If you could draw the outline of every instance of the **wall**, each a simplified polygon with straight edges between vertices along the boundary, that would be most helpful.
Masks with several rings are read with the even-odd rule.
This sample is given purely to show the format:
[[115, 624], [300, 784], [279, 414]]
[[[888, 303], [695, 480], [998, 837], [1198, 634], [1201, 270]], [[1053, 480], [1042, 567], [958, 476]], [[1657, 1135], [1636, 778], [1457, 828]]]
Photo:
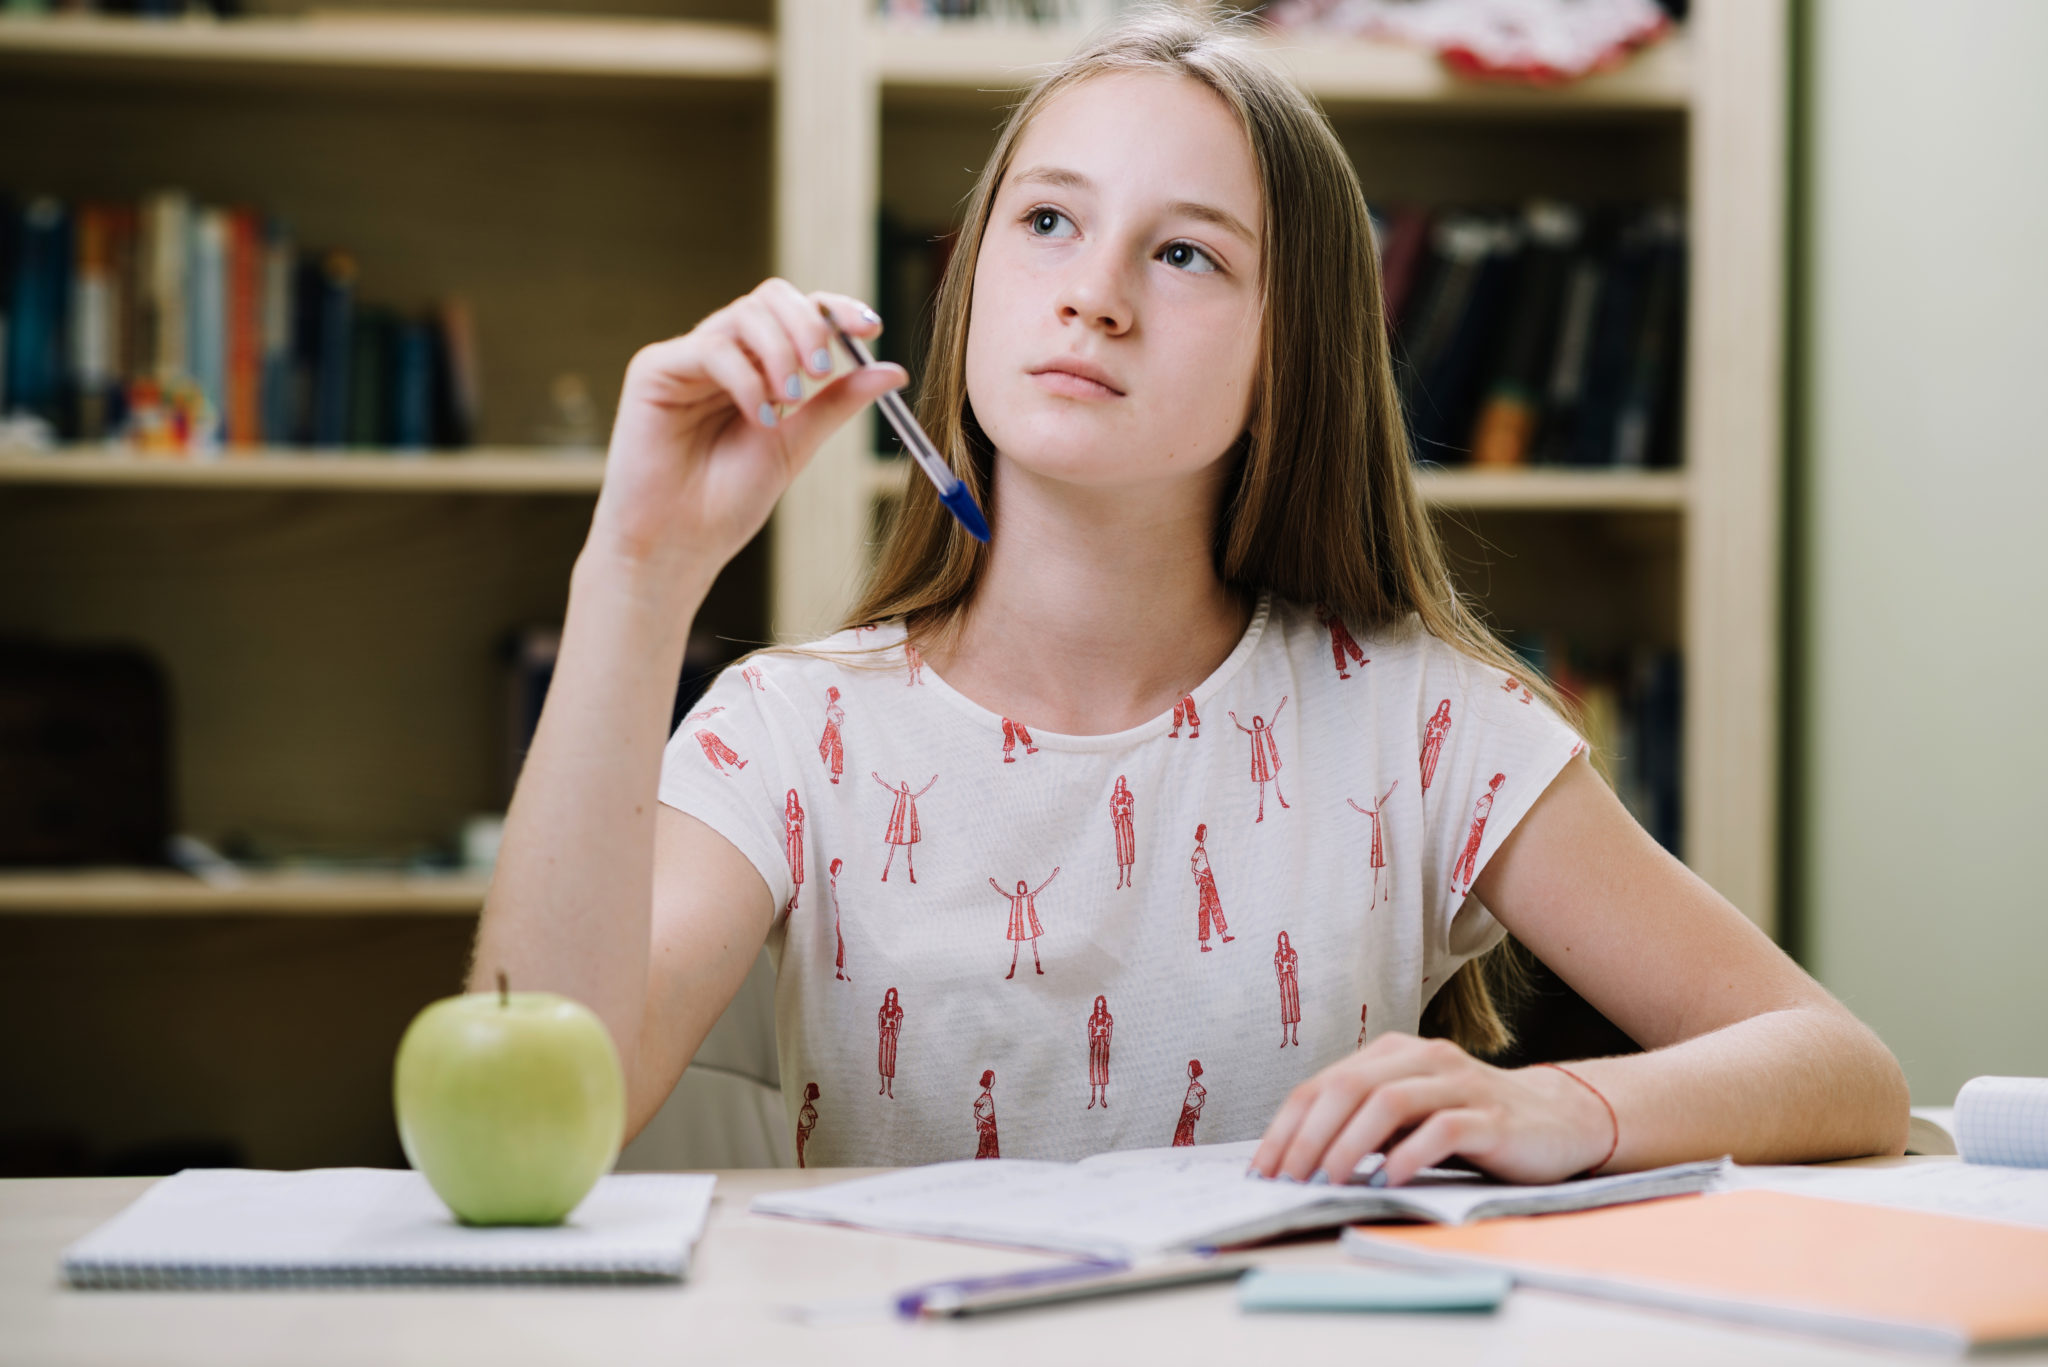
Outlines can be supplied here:
[[2041, 419], [2048, 355], [2048, 5], [2022, 0], [1933, 5], [1896, 0], [1812, 0], [1806, 18], [1800, 305], [1798, 550], [1794, 763], [1801, 780], [1797, 887], [1806, 960], [1814, 973], [1884, 1036], [1904, 1064], [1916, 1104], [1946, 1104], [1967, 1077], [1988, 1073], [2048, 1074], [2048, 895], [2036, 855], [2048, 809], [2048, 566], [2048, 427]]

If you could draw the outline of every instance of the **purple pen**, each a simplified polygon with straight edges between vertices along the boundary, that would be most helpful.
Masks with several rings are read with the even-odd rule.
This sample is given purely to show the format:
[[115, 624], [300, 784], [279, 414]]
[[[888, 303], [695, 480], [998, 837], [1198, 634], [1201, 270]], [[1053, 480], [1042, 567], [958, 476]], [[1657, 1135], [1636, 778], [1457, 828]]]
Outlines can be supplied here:
[[[892, 390], [884, 393], [876, 401], [918, 465], [932, 481], [943, 503], [970, 534], [983, 543], [990, 541], [990, 531], [983, 515], [964, 482], [951, 471], [897, 392]], [[872, 366], [875, 361], [862, 342], [842, 329], [824, 303], [817, 306], [836, 336], [859, 366]]]

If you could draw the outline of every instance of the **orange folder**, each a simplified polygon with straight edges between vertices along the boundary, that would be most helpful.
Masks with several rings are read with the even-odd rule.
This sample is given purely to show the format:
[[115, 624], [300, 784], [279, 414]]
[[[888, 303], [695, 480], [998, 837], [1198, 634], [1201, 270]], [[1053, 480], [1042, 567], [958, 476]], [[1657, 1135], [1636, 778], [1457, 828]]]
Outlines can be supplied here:
[[1462, 1226], [1352, 1226], [1343, 1237], [1346, 1249], [1365, 1258], [1434, 1267], [1484, 1266], [1511, 1272], [1523, 1284], [1871, 1342], [1947, 1351], [2048, 1339], [2048, 1229], [1761, 1190], [1739, 1190], [1663, 1199], [1591, 1211], [1479, 1222]]

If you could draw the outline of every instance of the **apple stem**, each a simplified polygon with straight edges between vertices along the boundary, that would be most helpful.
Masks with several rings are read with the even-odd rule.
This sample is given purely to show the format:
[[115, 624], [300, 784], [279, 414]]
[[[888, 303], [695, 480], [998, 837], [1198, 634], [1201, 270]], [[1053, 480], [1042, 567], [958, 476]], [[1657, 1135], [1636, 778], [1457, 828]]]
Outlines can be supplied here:
[[509, 1007], [509, 996], [507, 975], [503, 970], [499, 970], [496, 975], [500, 998], [501, 1008]]

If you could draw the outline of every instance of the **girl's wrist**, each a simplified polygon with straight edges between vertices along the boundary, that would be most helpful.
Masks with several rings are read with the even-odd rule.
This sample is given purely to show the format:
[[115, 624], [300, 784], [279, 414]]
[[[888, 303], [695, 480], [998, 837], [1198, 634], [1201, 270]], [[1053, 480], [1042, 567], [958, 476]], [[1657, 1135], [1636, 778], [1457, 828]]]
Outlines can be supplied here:
[[577, 557], [571, 576], [571, 596], [594, 594], [622, 600], [634, 608], [672, 621], [680, 616], [684, 629], [704, 602], [724, 565], [709, 558], [674, 549], [640, 553], [593, 534]]
[[1581, 1070], [1554, 1063], [1533, 1065], [1555, 1081], [1553, 1092], [1559, 1104], [1573, 1119], [1571, 1129], [1576, 1138], [1572, 1177], [1596, 1176], [1615, 1156], [1619, 1149], [1620, 1131], [1619, 1117], [1603, 1090], [1587, 1079]]

